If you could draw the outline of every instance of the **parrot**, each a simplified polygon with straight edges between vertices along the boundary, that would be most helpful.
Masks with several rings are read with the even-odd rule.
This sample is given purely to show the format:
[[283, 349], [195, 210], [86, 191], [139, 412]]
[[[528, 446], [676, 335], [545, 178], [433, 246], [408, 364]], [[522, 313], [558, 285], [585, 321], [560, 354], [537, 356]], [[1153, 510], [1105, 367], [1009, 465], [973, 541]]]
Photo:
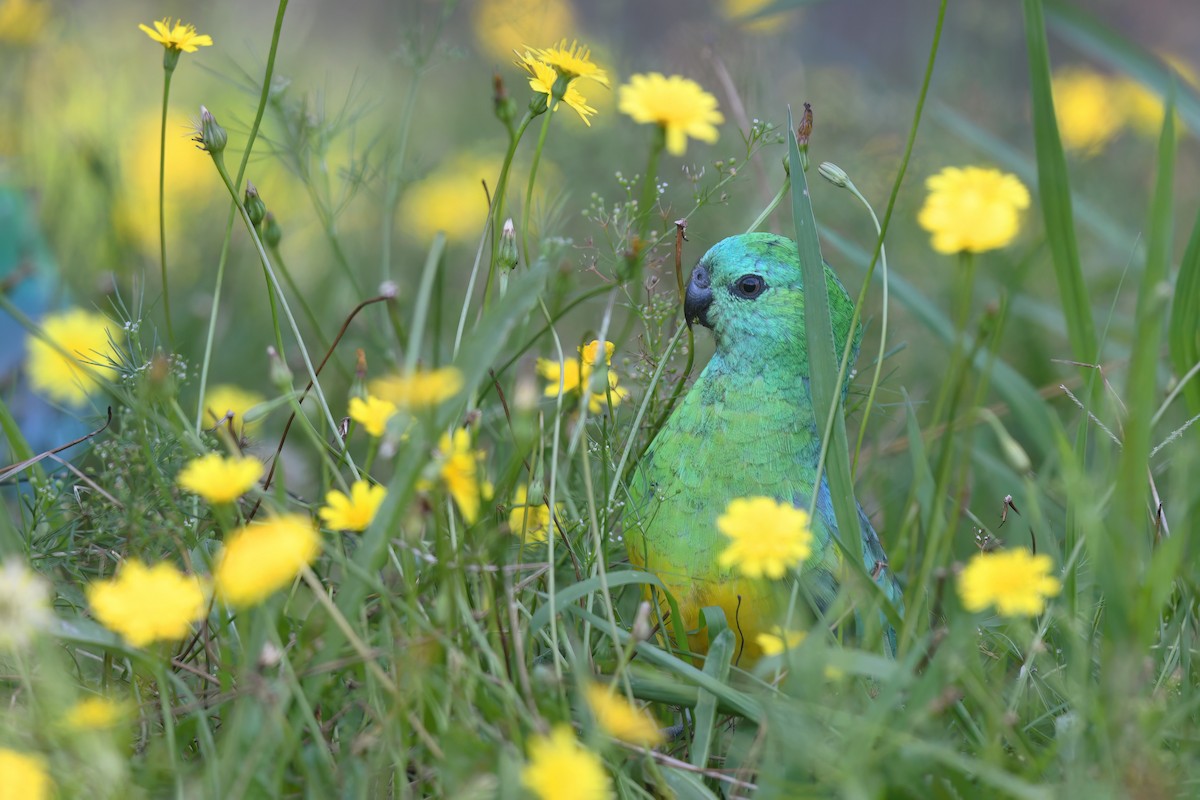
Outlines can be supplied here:
[[[816, 492], [812, 552], [798, 572], [818, 609], [831, 603], [843, 566], [829, 486], [824, 474], [815, 486], [821, 439], [809, 386], [809, 356], [805, 330], [805, 294], [798, 248], [790, 238], [768, 233], [749, 233], [720, 240], [698, 261], [685, 284], [684, 321], [710, 329], [715, 340], [715, 354], [654, 438], [631, 474], [623, 535], [632, 565], [656, 576], [677, 601], [692, 652], [705, 652], [708, 632], [699, 629], [701, 608], [719, 606], [739, 641], [734, 653], [752, 663], [762, 655], [758, 635], [782, 630], [790, 586], [785, 580], [751, 579], [719, 565], [719, 555], [730, 541], [718, 529], [716, 521], [733, 499], [763, 496], [807, 510]], [[880, 541], [863, 510], [858, 506], [864, 568], [900, 612], [903, 596]], [[827, 263], [824, 267], [837, 357], [852, 336], [851, 368], [862, 336], [861, 325], [851, 331], [854, 304]], [[884, 618], [885, 648], [895, 654], [895, 633]], [[849, 370], [842, 391], [843, 400], [849, 387]]]

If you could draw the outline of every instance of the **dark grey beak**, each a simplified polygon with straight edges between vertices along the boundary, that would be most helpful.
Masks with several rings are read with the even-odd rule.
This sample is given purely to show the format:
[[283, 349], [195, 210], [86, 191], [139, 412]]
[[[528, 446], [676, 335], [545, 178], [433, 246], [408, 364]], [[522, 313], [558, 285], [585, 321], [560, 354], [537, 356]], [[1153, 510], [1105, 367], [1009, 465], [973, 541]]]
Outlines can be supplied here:
[[693, 270], [687, 285], [684, 306], [685, 320], [689, 326], [698, 321], [702, 326], [712, 328], [706, 315], [713, 298], [710, 276], [706, 268], [698, 264]]

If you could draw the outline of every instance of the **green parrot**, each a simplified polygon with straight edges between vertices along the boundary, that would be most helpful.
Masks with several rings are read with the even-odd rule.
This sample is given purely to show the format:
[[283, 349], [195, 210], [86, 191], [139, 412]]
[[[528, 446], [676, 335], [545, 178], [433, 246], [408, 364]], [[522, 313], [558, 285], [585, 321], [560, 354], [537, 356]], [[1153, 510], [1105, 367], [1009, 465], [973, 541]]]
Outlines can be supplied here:
[[[700, 609], [719, 605], [740, 641], [737, 652], [749, 662], [760, 656], [757, 635], [780, 631], [791, 584], [762, 578], [749, 579], [717, 563], [728, 542], [715, 523], [733, 499], [762, 495], [807, 510], [816, 490], [812, 553], [800, 570], [808, 595], [821, 608], [829, 603], [837, 589], [841, 552], [831, 537], [838, 532], [826, 477], [814, 487], [821, 438], [809, 388], [809, 361], [805, 330], [805, 293], [796, 243], [774, 234], [753, 233], [727, 238], [710, 249], [693, 269], [686, 289], [685, 318], [689, 325], [697, 322], [713, 332], [717, 350], [700, 376], [654, 439], [631, 478], [624, 534], [632, 564], [657, 575], [676, 599], [694, 651], [705, 651], [707, 632], [697, 630]], [[859, 506], [864, 568], [899, 610], [902, 596], [876, 532]], [[850, 332], [853, 303], [828, 265], [825, 269], [837, 355], [842, 353], [848, 337], [853, 336], [851, 367], [861, 339], [861, 327]], [[895, 632], [883, 622], [889, 650], [895, 651]]]

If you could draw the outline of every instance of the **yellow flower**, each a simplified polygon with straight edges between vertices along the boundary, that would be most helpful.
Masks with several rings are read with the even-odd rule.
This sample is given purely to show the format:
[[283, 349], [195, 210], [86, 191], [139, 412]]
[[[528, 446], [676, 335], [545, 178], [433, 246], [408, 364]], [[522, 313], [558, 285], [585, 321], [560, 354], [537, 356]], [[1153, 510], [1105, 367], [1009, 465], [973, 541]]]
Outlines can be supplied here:
[[1160, 133], [1163, 121], [1164, 105], [1159, 95], [1143, 84], [1131, 78], [1117, 78], [1113, 84], [1113, 91], [1131, 126], [1141, 135], [1153, 137]]
[[490, 496], [490, 485], [480, 479], [480, 465], [485, 456], [483, 451], [473, 450], [470, 433], [464, 428], [457, 428], [452, 435], [444, 434], [440, 437], [437, 449], [441, 458], [439, 476], [467, 523], [472, 524], [478, 519], [482, 499]]
[[579, 348], [580, 358], [566, 358], [564, 364], [548, 359], [537, 359], [537, 372], [549, 382], [544, 391], [545, 397], [558, 397], [560, 380], [563, 395], [584, 391], [588, 392], [588, 406], [590, 414], [600, 413], [608, 407], [608, 399], [611, 395], [612, 406], [616, 408], [629, 392], [619, 387], [618, 375], [610, 366], [615, 347], [611, 342], [604, 342], [604, 368], [606, 372], [607, 389], [603, 384], [596, 386], [592, 379], [600, 352], [600, 341], [594, 340]]
[[741, 574], [751, 578], [765, 577], [776, 579], [783, 577], [788, 570], [800, 566], [811, 554], [812, 533], [808, 513], [788, 503], [779, 502], [771, 498], [759, 496], [732, 500], [717, 521], [718, 530], [733, 541], [718, 557], [720, 567], [736, 567]]
[[1030, 205], [1030, 193], [1016, 176], [995, 170], [978, 167], [948, 167], [928, 178], [926, 184], [929, 193], [918, 217], [919, 224], [932, 234], [931, 247], [941, 253], [973, 252], [977, 253], [1005, 246], [1015, 237], [1019, 229], [1019, 213]]
[[198, 34], [194, 26], [190, 24], [186, 24], [179, 20], [172, 25], [171, 20], [168, 16], [160, 21], [154, 21], [154, 30], [144, 24], [139, 24], [139, 29], [146, 33], [151, 39], [160, 43], [167, 49], [191, 53], [197, 51], [198, 47], [205, 46], [211, 46], [213, 42], [210, 36]]
[[590, 49], [574, 40], [569, 47], [564, 38], [556, 47], [536, 49], [525, 53], [525, 59], [533, 58], [552, 68], [560, 75], [569, 79], [584, 78], [593, 80], [606, 87], [610, 86], [606, 72], [590, 60]]
[[530, 41], [551, 41], [558, 40], [577, 27], [571, 4], [565, 0], [482, 0], [474, 5], [473, 27], [478, 44], [494, 59], [505, 59], [511, 57], [512, 52]]
[[717, 100], [696, 82], [678, 75], [668, 77], [656, 72], [647, 74], [635, 74], [619, 90], [619, 110], [641, 124], [659, 124], [665, 132], [667, 151], [679, 157], [685, 153], [688, 137], [714, 144], [719, 136], [716, 126], [724, 122], [724, 117], [717, 109]]
[[415, 410], [431, 408], [458, 394], [463, 385], [463, 378], [460, 371], [452, 366], [429, 370], [418, 369], [407, 375], [395, 375], [374, 380], [369, 384], [369, 393], [383, 400], [393, 403], [398, 409]]
[[1098, 153], [1108, 141], [1117, 134], [1125, 122], [1126, 116], [1114, 84], [1102, 74], [1080, 67], [1071, 67], [1054, 72], [1052, 80], [1052, 91], [1060, 135], [1064, 148], [1088, 156]]
[[186, 490], [199, 495], [211, 503], [226, 503], [234, 501], [257, 484], [264, 471], [263, 464], [256, 458], [248, 456], [223, 456], [217, 453], [211, 453], [191, 460], [180, 472], [177, 479], [180, 486]]
[[230, 534], [214, 567], [214, 578], [217, 595], [232, 606], [245, 607], [256, 605], [278, 590], [290, 585], [305, 566], [313, 562], [320, 553], [321, 541], [310, 519], [298, 514], [284, 514], [242, 527]]
[[206, 611], [205, 594], [197, 577], [184, 574], [169, 563], [160, 563], [150, 568], [139, 561], [131, 559], [122, 566], [114, 578], [93, 583], [87, 587], [88, 601], [97, 620], [136, 647], [142, 647], [157, 641], [178, 641], [191, 631], [191, 625], [202, 618]]
[[[552, 522], [550, 510], [545, 503], [533, 504], [528, 503], [528, 486], [519, 486], [515, 492], [508, 520], [510, 530], [514, 535], [521, 536], [524, 543], [546, 541]], [[556, 510], [561, 514], [561, 506]]]
[[806, 639], [806, 631], [788, 631], [785, 636], [782, 629], [777, 626], [770, 631], [757, 634], [755, 638], [758, 645], [764, 656], [774, 656], [796, 647]]
[[[560, 101], [555, 100], [553, 88], [559, 77], [559, 73], [552, 67], [538, 60], [527, 52], [518, 63], [530, 73], [529, 86], [535, 93], [544, 94], [551, 110], [557, 110]], [[560, 100], [576, 111], [585, 124], [590, 125], [590, 116], [596, 114], [596, 109], [588, 105], [586, 99], [574, 85], [574, 81], [569, 79]]]
[[227, 413], [232, 414], [232, 423], [238, 435], [255, 430], [260, 424], [259, 418], [252, 422], [246, 422], [245, 414], [253, 407], [266, 402], [266, 398], [258, 392], [243, 389], [235, 385], [223, 384], [209, 388], [206, 392], [204, 404], [204, 420], [206, 425], [214, 426], [221, 422]]
[[45, 761], [41, 756], [0, 747], [0, 800], [45, 800], [51, 796], [52, 784]]
[[335, 530], [362, 531], [369, 527], [386, 496], [387, 492], [383, 486], [375, 485], [365, 480], [360, 480], [352, 484], [349, 496], [342, 492], [334, 490], [326, 494], [326, 505], [319, 510], [318, 514], [328, 527]]
[[50, 607], [50, 585], [28, 568], [20, 557], [10, 555], [0, 566], [0, 653], [21, 649], [31, 641], [38, 632], [49, 626], [53, 619]]
[[610, 779], [599, 757], [578, 742], [570, 725], [557, 725], [548, 736], [534, 736], [529, 745], [529, 761], [523, 769], [521, 777], [522, 782], [540, 800], [603, 800], [614, 797]]
[[1036, 616], [1044, 611], [1049, 597], [1057, 595], [1061, 590], [1061, 582], [1049, 574], [1053, 566], [1051, 559], [1045, 554], [1035, 555], [1023, 548], [979, 553], [975, 555], [959, 575], [958, 590], [964, 606], [968, 611], [977, 612], [994, 605], [1002, 616]]
[[494, 186], [501, 167], [500, 160], [467, 153], [450, 160], [428, 175], [413, 183], [406, 191], [397, 212], [404, 228], [412, 231], [417, 239], [423, 241], [431, 239], [437, 232], [444, 232], [450, 242], [477, 241], [482, 233], [488, 212], [487, 196], [483, 190], [484, 180], [490, 186]]
[[351, 398], [348, 410], [350, 418], [364, 427], [368, 434], [373, 437], [381, 437], [386, 430], [387, 423], [398, 411], [396, 404], [379, 398], [374, 395], [369, 394], [365, 400], [358, 397]]
[[111, 376], [114, 372], [106, 363], [115, 357], [112, 345], [121, 343], [123, 336], [120, 327], [104, 315], [79, 309], [72, 309], [60, 313], [48, 314], [41, 320], [41, 328], [44, 338], [33, 336], [28, 338], [28, 370], [30, 382], [34, 390], [45, 394], [52, 400], [79, 406], [99, 387], [98, 379]]
[[722, 0], [719, 4], [722, 16], [728, 21], [736, 24], [744, 30], [752, 33], [766, 34], [778, 31], [796, 16], [796, 8], [759, 15], [763, 11], [776, 4], [776, 0]]
[[622, 696], [613, 692], [611, 688], [598, 684], [592, 684], [587, 687], [586, 695], [589, 707], [599, 726], [608, 736], [628, 743], [650, 747], [660, 744], [665, 739], [658, 725], [648, 712], [631, 704]]
[[26, 45], [34, 43], [44, 28], [49, 15], [49, 4], [38, 0], [5, 0], [0, 6], [0, 42]]
[[102, 696], [90, 696], [78, 702], [68, 710], [64, 719], [64, 725], [68, 728], [79, 731], [94, 730], [103, 730], [113, 728], [124, 719], [126, 710], [124, 705]]

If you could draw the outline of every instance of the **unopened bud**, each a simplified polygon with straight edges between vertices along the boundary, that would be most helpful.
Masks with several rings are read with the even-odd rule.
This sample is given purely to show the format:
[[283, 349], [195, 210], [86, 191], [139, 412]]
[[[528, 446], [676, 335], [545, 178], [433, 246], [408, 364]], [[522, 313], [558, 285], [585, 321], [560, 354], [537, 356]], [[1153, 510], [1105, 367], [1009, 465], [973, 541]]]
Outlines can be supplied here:
[[631, 631], [633, 638], [637, 641], [647, 641], [652, 635], [652, 626], [650, 621], [651, 615], [651, 604], [647, 601], [642, 601], [638, 608]]
[[1019, 474], [1028, 473], [1032, 468], [1031, 460], [1022, 446], [1010, 435], [1001, 422], [991, 410], [985, 407], [981, 407], [978, 412], [989, 424], [996, 436], [1002, 452], [1011, 467]]
[[493, 77], [493, 94], [494, 112], [497, 118], [510, 128], [516, 115], [516, 102], [508, 95], [501, 76], [497, 72]]
[[282, 229], [273, 213], [267, 210], [263, 220], [262, 231], [263, 240], [266, 245], [273, 249], [278, 247], [282, 238]]
[[497, 263], [502, 270], [511, 270], [516, 267], [518, 260], [518, 254], [515, 237], [514, 221], [510, 218], [505, 221], [501, 234]]
[[221, 153], [227, 144], [228, 137], [224, 128], [217, 123], [213, 115], [205, 106], [201, 106], [199, 130], [193, 139], [203, 150], [213, 155]]
[[290, 391], [292, 384], [292, 373], [278, 352], [274, 347], [268, 347], [267, 352], [269, 363], [269, 377], [273, 385], [274, 385], [282, 391]]
[[263, 220], [267, 212], [265, 203], [260, 196], [258, 190], [251, 181], [247, 180], [247, 186], [244, 197], [244, 207], [251, 222], [254, 226], [258, 226]]
[[837, 165], [830, 162], [824, 162], [817, 168], [820, 175], [832, 184], [841, 188], [846, 188], [852, 184], [847, 173]]

